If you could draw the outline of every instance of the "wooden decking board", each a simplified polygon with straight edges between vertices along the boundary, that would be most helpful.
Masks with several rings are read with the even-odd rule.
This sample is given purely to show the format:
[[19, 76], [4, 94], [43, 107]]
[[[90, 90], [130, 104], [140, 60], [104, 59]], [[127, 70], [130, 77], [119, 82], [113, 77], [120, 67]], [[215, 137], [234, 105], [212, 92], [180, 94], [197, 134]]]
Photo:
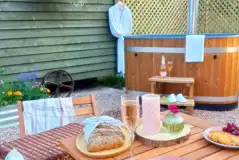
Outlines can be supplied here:
[[210, 145], [208, 146], [207, 146], [203, 148], [188, 154], [181, 156], [184, 158], [190, 160], [196, 160], [201, 159], [217, 152], [221, 151], [223, 149], [214, 145]]

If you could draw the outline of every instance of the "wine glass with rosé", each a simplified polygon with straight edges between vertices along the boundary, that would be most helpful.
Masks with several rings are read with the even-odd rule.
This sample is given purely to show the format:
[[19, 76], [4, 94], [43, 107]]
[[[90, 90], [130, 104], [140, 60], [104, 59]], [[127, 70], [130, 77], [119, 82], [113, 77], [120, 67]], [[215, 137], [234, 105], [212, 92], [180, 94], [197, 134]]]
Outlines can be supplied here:
[[131, 150], [131, 156], [130, 160], [135, 160], [133, 150], [133, 146], [134, 136], [135, 130], [139, 122], [140, 114], [139, 107], [139, 96], [135, 96], [131, 94], [125, 94], [121, 96], [121, 117], [123, 122], [128, 128], [130, 133], [131, 141], [131, 147], [130, 152]]
[[169, 72], [169, 78], [171, 76], [171, 72], [173, 67], [173, 62], [172, 61], [168, 61], [167, 64], [167, 68]]

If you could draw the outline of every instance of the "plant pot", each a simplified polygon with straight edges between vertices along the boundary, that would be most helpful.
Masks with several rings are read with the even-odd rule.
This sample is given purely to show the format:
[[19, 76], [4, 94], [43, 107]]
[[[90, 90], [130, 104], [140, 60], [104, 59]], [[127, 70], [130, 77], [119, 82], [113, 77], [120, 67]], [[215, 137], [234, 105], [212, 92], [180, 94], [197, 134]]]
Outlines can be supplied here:
[[1, 114], [0, 118], [1, 116], [0, 121], [0, 128], [3, 128], [16, 125], [19, 123], [18, 120], [17, 105], [15, 104], [11, 104], [13, 105], [1, 106], [0, 109], [0, 116]]

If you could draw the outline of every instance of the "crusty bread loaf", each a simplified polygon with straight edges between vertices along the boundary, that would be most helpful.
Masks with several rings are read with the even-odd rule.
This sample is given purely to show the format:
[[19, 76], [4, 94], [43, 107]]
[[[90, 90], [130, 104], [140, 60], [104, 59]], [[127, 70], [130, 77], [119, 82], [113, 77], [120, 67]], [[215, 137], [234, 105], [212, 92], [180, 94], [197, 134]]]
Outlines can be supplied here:
[[99, 125], [98, 125], [96, 129], [93, 131], [88, 140], [87, 146], [87, 150], [90, 152], [96, 152], [113, 149], [117, 148], [123, 145], [125, 140], [125, 136], [121, 128], [111, 125], [104, 123]]

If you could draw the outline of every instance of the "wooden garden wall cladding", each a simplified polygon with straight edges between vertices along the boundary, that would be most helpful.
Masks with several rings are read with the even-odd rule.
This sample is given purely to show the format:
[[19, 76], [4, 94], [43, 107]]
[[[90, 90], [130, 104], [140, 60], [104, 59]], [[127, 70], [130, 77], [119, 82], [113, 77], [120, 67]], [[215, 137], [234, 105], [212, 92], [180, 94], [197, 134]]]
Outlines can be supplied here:
[[115, 71], [115, 49], [116, 45], [115, 40], [109, 32], [107, 10], [115, 2], [112, 0], [81, 0], [84, 6], [79, 3], [73, 4], [79, 0], [0, 0], [0, 66], [4, 66], [6, 78], [16, 79], [16, 75], [23, 72], [30, 72], [34, 71], [34, 66], [38, 67], [39, 76], [42, 77], [49, 71], [53, 69], [63, 69], [71, 73], [74, 79], [83, 79], [100, 76], [113, 74]]

